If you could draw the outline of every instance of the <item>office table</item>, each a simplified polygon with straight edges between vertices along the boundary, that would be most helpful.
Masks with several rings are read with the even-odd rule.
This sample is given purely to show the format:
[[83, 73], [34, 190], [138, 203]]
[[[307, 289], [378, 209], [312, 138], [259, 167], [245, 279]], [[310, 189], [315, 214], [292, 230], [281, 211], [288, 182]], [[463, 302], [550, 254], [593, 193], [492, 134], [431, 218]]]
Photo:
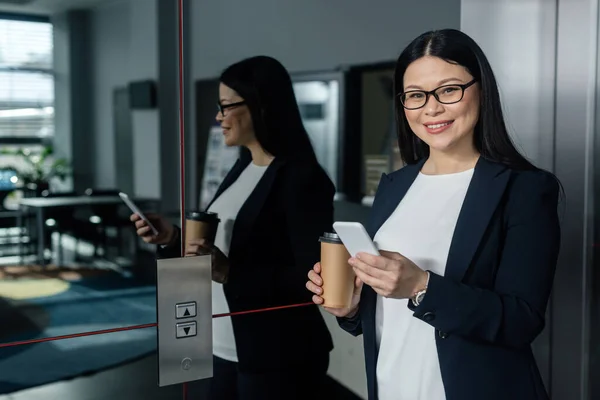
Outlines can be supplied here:
[[[124, 204], [122, 200], [119, 196], [68, 196], [63, 197], [44, 197], [24, 198], [19, 201], [19, 206], [21, 210], [25, 208], [30, 208], [35, 210], [38, 235], [37, 242], [38, 263], [43, 266], [47, 264], [44, 256], [45, 242], [45, 238], [44, 231], [45, 227], [44, 214], [45, 210], [52, 208], [68, 208], [83, 207], [95, 205], [117, 205]], [[132, 201], [138, 205], [143, 211], [143, 205], [150, 203], [158, 203], [159, 199], [141, 198], [133, 198]], [[20, 229], [23, 230], [23, 225], [22, 218], [20, 218], [19, 225]]]

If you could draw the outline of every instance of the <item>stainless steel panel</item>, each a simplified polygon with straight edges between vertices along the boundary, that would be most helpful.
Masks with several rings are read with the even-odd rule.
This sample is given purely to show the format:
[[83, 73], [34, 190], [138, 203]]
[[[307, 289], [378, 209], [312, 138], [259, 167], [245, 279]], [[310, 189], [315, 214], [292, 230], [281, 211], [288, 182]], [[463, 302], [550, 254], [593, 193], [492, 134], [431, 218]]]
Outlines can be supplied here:
[[[597, 339], [600, 337], [600, 205], [597, 200], [600, 198], [600, 166], [597, 164], [600, 156], [600, 52], [598, 52], [596, 62], [596, 73], [595, 98], [596, 104], [594, 133], [594, 152], [593, 159], [594, 161], [592, 179], [593, 179], [593, 194], [592, 198], [593, 216], [593, 245], [591, 251], [593, 252], [592, 259], [591, 296], [590, 313], [589, 348], [588, 381], [589, 379], [588, 394], [589, 399], [600, 399], [600, 340]], [[600, 9], [598, 15], [598, 22], [600, 26]]]
[[213, 370], [212, 357], [212, 319], [211, 256], [199, 256], [158, 260], [157, 281], [158, 347], [159, 387], [212, 377]]
[[562, 220], [563, 240], [553, 296], [552, 343], [552, 398], [556, 400], [589, 399], [588, 363], [589, 353], [590, 289], [592, 231], [593, 225], [593, 193], [592, 189], [594, 112], [597, 54], [598, 14], [598, 0], [571, 0], [558, 2], [557, 35], [556, 118], [556, 147], [555, 170], [562, 182], [566, 193], [566, 204]]
[[542, 168], [553, 169], [553, 161], [555, 62], [556, 56], [556, 14], [557, 0], [461, 0], [461, 30], [473, 37], [482, 48], [489, 60], [496, 76], [498, 83], [508, 129], [518, 148], [531, 160]]

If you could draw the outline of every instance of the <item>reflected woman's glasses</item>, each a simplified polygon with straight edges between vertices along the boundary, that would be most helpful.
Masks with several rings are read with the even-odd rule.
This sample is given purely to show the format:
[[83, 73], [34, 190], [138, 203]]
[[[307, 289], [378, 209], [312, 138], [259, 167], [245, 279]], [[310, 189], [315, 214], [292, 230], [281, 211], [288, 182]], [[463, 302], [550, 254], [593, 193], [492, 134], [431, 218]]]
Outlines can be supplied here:
[[224, 104], [218, 103], [217, 102], [217, 107], [220, 113], [224, 116], [225, 116], [225, 112], [224, 112], [226, 109], [235, 107], [240, 106], [246, 104], [246, 102], [244, 101], [239, 101], [241, 102], [237, 102], [223, 105]]

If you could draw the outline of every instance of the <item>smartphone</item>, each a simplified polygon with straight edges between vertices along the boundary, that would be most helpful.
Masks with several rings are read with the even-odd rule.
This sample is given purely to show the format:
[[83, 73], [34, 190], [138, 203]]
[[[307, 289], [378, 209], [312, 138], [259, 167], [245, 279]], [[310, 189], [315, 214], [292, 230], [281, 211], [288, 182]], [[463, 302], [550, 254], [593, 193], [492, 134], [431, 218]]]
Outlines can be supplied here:
[[119, 195], [126, 205], [130, 208], [132, 212], [140, 216], [142, 220], [144, 220], [148, 225], [151, 229], [154, 235], [158, 235], [159, 233], [158, 231], [136, 205], [130, 200], [128, 195], [120, 191]]
[[356, 254], [361, 252], [379, 256], [380, 254], [375, 244], [362, 224], [358, 222], [344, 222], [340, 221], [333, 224], [333, 228], [338, 235], [352, 257], [356, 257]]

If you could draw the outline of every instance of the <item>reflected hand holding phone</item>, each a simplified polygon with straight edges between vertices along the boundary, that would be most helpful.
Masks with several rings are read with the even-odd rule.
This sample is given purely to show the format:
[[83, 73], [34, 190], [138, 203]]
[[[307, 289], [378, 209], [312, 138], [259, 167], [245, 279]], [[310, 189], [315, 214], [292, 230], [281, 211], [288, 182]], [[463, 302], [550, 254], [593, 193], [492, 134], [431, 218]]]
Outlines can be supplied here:
[[158, 235], [159, 233], [157, 229], [154, 226], [149, 220], [134, 203], [130, 199], [128, 195], [120, 191], [119, 195], [124, 202], [130, 209], [132, 212], [140, 216], [141, 219], [146, 222], [151, 229], [154, 235]]

